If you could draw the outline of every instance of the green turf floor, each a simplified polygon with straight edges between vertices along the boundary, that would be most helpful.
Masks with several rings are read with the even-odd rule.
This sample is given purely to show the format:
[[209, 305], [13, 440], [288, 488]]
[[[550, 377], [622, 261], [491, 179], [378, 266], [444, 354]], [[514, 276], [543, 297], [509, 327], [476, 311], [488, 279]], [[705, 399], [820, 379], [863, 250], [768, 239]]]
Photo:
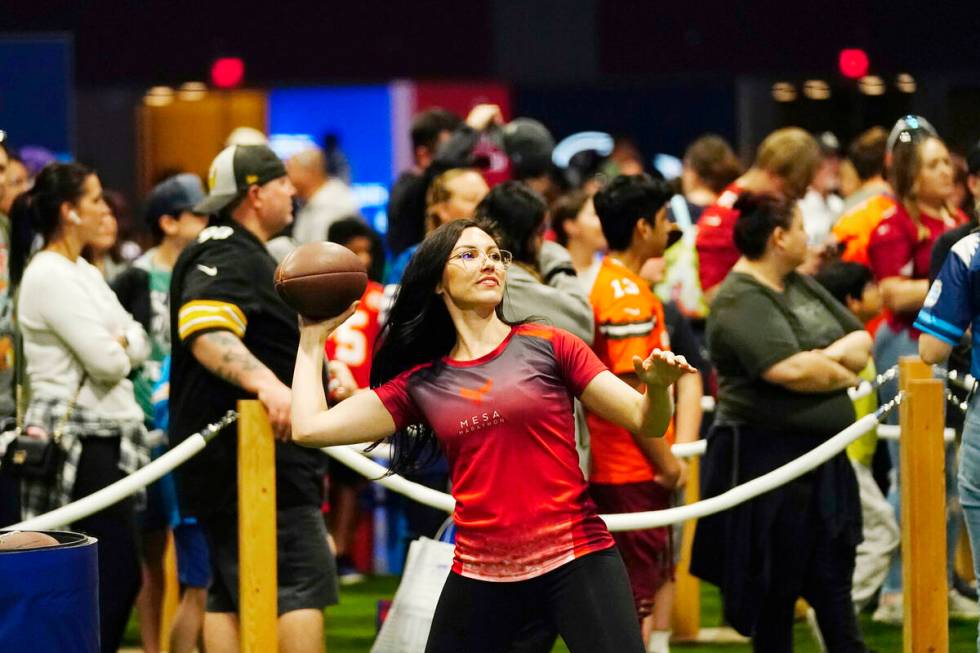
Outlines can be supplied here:
[[[369, 651], [375, 635], [376, 612], [378, 600], [392, 598], [399, 579], [392, 577], [375, 577], [364, 582], [341, 590], [341, 604], [327, 610], [327, 653], [365, 653]], [[902, 650], [901, 628], [872, 623], [869, 614], [861, 614], [861, 625], [869, 648], [880, 653], [894, 653]], [[977, 623], [973, 622], [950, 622], [950, 651], [954, 653], [967, 653], [976, 649]], [[720, 626], [720, 605], [717, 591], [709, 585], [702, 583], [702, 627]], [[752, 649], [747, 645], [673, 645], [674, 649], [683, 653], [746, 653]], [[794, 632], [796, 653], [817, 653], [818, 649], [805, 624], [797, 624]], [[138, 646], [138, 633], [134, 620], [127, 632], [127, 645]], [[568, 649], [560, 642], [554, 650], [564, 652]]]

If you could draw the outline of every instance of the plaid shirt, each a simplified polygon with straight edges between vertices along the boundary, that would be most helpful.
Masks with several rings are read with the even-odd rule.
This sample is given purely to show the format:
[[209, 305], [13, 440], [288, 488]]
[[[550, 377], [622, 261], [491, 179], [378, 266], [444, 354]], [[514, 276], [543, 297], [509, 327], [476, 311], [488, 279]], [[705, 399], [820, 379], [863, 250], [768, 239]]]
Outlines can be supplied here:
[[[103, 419], [89, 409], [76, 405], [64, 425], [60, 444], [66, 455], [63, 467], [53, 486], [46, 482], [24, 479], [21, 483], [21, 510], [23, 519], [29, 519], [71, 503], [78, 463], [81, 455], [83, 438], [102, 437], [120, 437], [120, 453], [119, 468], [128, 475], [150, 462], [150, 450], [147, 432], [142, 420], [121, 421]], [[39, 426], [50, 434], [63, 422], [70, 403], [64, 399], [34, 398], [27, 409], [24, 424], [28, 426]]]

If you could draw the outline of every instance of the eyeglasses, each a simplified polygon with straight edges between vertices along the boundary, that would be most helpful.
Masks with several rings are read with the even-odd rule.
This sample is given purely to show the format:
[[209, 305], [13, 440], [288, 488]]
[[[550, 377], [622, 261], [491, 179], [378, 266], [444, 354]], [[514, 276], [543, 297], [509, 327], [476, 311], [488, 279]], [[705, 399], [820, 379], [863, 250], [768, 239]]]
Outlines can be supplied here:
[[484, 252], [474, 247], [468, 247], [461, 249], [449, 257], [450, 262], [455, 259], [460, 261], [465, 266], [470, 267], [481, 264], [484, 259], [489, 261], [495, 265], [507, 269], [510, 265], [513, 259], [511, 252], [504, 250], [492, 250]]

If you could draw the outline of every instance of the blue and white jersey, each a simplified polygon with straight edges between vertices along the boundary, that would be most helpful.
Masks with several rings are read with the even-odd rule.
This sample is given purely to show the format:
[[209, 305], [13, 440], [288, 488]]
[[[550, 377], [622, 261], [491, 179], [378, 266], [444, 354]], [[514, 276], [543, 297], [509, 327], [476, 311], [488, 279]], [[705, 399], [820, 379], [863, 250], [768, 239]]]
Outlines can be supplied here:
[[971, 374], [980, 379], [980, 290], [980, 232], [974, 232], [959, 240], [951, 249], [938, 276], [932, 285], [914, 324], [916, 328], [953, 346], [957, 345], [968, 327], [972, 326], [972, 343]]

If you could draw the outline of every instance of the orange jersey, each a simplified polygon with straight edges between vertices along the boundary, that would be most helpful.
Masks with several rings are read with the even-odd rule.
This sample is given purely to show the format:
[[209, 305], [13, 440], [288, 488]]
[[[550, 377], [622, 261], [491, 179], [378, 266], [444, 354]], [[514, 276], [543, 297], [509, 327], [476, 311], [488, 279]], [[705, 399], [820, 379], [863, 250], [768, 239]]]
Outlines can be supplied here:
[[383, 299], [383, 285], [370, 280], [354, 314], [338, 327], [326, 342], [325, 349], [328, 359], [343, 362], [349, 367], [354, 378], [360, 388], [369, 387], [370, 372], [374, 343], [380, 331], [379, 315]]
[[[596, 335], [593, 348], [601, 361], [615, 374], [620, 375], [634, 373], [633, 356], [647, 357], [654, 348], [669, 349], [669, 343], [662, 304], [649, 288], [648, 283], [609, 255], [603, 259], [590, 294], [595, 317]], [[620, 484], [653, 480], [656, 472], [635, 442], [631, 432], [589, 413], [588, 418], [591, 453], [590, 482]], [[672, 441], [672, 427], [666, 436]]]
[[831, 230], [838, 243], [845, 245], [841, 256], [842, 260], [855, 262], [869, 267], [868, 246], [872, 233], [881, 221], [895, 212], [896, 206], [896, 199], [891, 194], [881, 193], [868, 198], [850, 209], [841, 216]]

